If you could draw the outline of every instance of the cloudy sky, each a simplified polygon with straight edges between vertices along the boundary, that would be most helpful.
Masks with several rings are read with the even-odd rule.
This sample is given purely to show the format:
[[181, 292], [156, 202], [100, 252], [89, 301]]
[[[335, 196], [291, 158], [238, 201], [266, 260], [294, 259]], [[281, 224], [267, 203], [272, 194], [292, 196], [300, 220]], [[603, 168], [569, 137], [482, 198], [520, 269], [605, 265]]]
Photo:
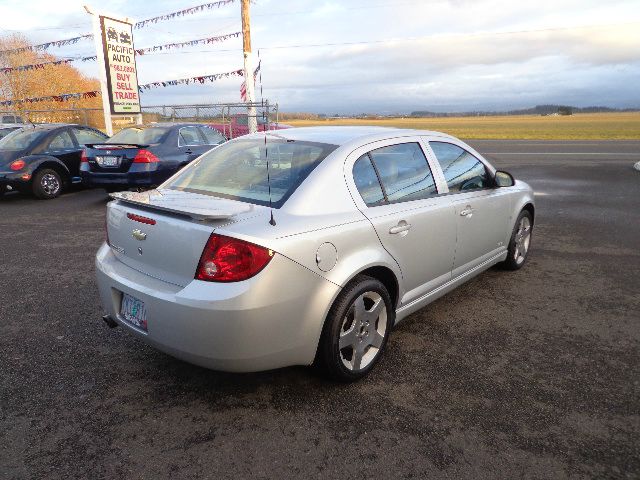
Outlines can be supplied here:
[[[309, 111], [325, 113], [404, 112], [415, 110], [452, 111], [517, 109], [550, 102], [584, 106], [640, 107], [640, 5], [637, 0], [543, 0], [532, 2], [486, 0], [255, 0], [252, 7], [252, 35], [254, 52], [260, 51], [264, 97], [279, 103], [284, 111]], [[0, 35], [22, 32], [35, 44], [91, 32], [90, 20], [81, 5], [103, 6], [95, 0], [0, 0]], [[223, 43], [194, 47], [138, 57], [139, 83], [226, 72], [242, 67], [242, 42], [238, 38]], [[236, 32], [240, 30], [240, 6], [236, 4], [135, 30], [135, 46], [139, 48]], [[233, 78], [211, 84], [167, 87], [143, 93], [142, 105], [201, 103], [238, 101], [241, 79]], [[139, 20], [204, 3], [200, 0], [109, 0], [108, 12]], [[73, 46], [48, 50], [60, 57], [95, 54], [91, 40]], [[96, 63], [76, 63], [86, 75], [96, 76]]]

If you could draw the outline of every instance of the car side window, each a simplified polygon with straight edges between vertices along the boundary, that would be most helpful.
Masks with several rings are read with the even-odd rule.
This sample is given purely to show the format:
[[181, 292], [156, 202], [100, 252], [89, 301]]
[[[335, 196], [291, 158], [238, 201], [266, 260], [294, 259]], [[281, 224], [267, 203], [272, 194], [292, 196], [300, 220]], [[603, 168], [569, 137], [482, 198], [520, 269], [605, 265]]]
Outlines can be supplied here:
[[52, 137], [47, 148], [48, 151], [59, 151], [73, 149], [76, 147], [70, 134], [67, 130], [62, 130], [64, 131], [59, 132]]
[[203, 145], [204, 143], [200, 136], [197, 128], [193, 126], [179, 128], [179, 146], [194, 146]]
[[375, 170], [367, 153], [356, 160], [353, 167], [353, 178], [359, 193], [367, 206], [374, 206], [384, 204], [386, 201]]
[[108, 137], [94, 130], [81, 128], [73, 128], [73, 131], [79, 144], [82, 145], [97, 143], [103, 143]]
[[437, 194], [437, 190], [434, 179], [426, 159], [418, 143], [403, 143], [373, 150], [368, 153], [379, 176], [385, 198], [390, 203], [422, 199]]
[[204, 126], [200, 128], [200, 129], [204, 136], [206, 140], [206, 144], [211, 145], [216, 145], [227, 140], [220, 132], [210, 127]]
[[474, 156], [462, 148], [452, 144], [444, 142], [429, 142], [430, 145], [441, 167], [450, 192], [454, 193], [463, 191], [490, 188], [492, 185], [489, 174], [484, 164]]

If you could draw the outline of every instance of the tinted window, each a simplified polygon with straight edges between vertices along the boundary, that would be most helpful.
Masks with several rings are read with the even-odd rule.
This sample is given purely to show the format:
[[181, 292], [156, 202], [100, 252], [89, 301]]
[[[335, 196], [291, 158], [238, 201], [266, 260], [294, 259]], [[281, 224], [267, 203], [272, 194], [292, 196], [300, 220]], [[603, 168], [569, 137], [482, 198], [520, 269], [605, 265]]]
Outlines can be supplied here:
[[381, 148], [371, 151], [369, 154], [378, 172], [387, 200], [391, 202], [406, 201], [420, 199], [437, 194], [435, 183], [426, 159], [418, 143], [406, 143]]
[[122, 130], [106, 141], [106, 143], [142, 144], [153, 144], [160, 143], [164, 136], [168, 132], [168, 127], [133, 127], [131, 128], [127, 128]]
[[182, 146], [199, 145], [203, 145], [204, 143], [196, 127], [182, 127], [179, 131], [179, 145]]
[[215, 145], [226, 141], [226, 138], [218, 131], [212, 128], [208, 127], [201, 127], [200, 129], [206, 139], [206, 143], [209, 145]]
[[0, 150], [22, 150], [28, 148], [36, 141], [42, 138], [48, 131], [29, 128], [21, 129], [10, 133], [0, 140]]
[[103, 143], [108, 137], [96, 131], [89, 129], [74, 128], [73, 130], [77, 140], [80, 145], [83, 145], [97, 143]]
[[442, 142], [429, 142], [442, 169], [450, 192], [456, 192], [490, 187], [491, 183], [486, 168], [482, 162], [465, 150], [455, 145]]
[[[269, 188], [273, 206], [279, 208], [320, 162], [338, 146], [328, 144], [268, 139], [265, 146], [265, 138], [228, 142], [206, 153], [184, 170], [177, 177], [162, 186], [168, 188], [189, 191], [265, 205], [269, 205]], [[269, 182], [267, 175], [267, 158], [269, 162]]]
[[354, 162], [353, 173], [354, 181], [359, 192], [367, 206], [373, 206], [385, 203], [385, 199], [376, 172], [367, 153]]
[[51, 151], [55, 151], [66, 150], [75, 148], [74, 143], [70, 134], [67, 130], [63, 130], [54, 135], [50, 140], [48, 145], [47, 150]]

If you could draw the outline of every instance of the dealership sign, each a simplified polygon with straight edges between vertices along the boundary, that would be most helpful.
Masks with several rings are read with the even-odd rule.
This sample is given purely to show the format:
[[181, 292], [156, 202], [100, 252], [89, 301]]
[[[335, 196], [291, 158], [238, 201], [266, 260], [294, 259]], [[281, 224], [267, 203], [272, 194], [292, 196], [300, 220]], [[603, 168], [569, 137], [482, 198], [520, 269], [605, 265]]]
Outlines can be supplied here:
[[132, 24], [104, 16], [100, 16], [100, 26], [105, 64], [108, 95], [111, 114], [135, 114], [140, 113], [140, 106], [136, 65], [132, 29]]

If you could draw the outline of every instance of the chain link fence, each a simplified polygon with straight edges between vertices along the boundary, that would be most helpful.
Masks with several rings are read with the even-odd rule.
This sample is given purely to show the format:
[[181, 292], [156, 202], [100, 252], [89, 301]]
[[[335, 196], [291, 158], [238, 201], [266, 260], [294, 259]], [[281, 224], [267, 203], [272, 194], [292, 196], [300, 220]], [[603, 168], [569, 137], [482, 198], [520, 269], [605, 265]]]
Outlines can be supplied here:
[[[278, 104], [272, 104], [265, 101], [251, 104], [243, 103], [178, 105], [159, 105], [142, 107], [142, 124], [170, 122], [175, 123], [202, 123], [214, 126], [229, 138], [234, 138], [248, 133], [248, 106], [254, 106], [259, 131], [279, 129], [279, 121]], [[58, 109], [50, 110], [0, 111], [0, 123], [71, 123], [94, 127], [104, 131], [105, 127], [102, 109]], [[138, 115], [113, 115], [112, 120], [114, 132], [138, 124]]]

